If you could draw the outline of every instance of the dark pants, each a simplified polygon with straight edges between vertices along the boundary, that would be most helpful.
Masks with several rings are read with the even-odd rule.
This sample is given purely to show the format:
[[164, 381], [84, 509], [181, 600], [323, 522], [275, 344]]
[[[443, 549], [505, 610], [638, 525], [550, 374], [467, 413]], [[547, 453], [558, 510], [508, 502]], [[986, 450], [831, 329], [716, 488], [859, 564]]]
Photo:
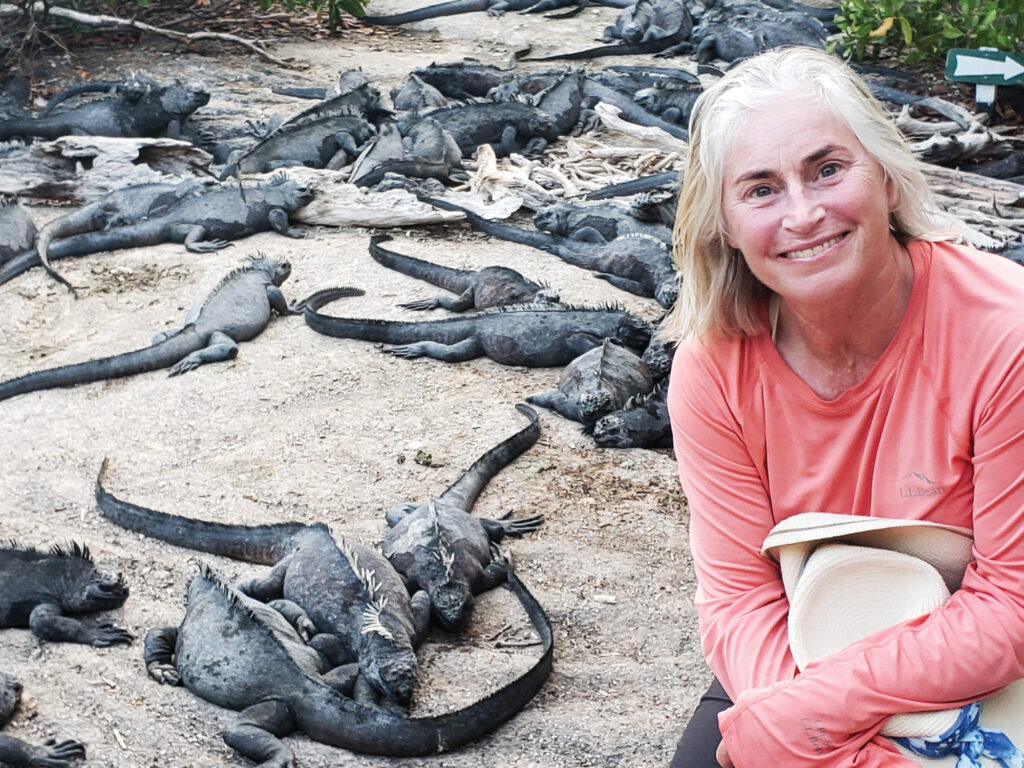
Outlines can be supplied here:
[[689, 721], [679, 742], [674, 756], [670, 764], [670, 768], [720, 768], [714, 756], [721, 739], [717, 718], [718, 714], [732, 706], [732, 702], [717, 679], [714, 679], [710, 687], [702, 697]]

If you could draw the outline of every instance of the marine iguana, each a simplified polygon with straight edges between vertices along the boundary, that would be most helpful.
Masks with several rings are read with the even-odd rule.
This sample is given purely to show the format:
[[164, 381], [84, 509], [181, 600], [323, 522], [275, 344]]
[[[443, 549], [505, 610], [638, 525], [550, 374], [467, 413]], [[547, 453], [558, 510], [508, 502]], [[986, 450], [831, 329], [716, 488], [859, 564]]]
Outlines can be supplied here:
[[77, 616], [89, 613], [112, 610], [121, 606], [128, 597], [128, 588], [120, 575], [96, 564], [87, 547], [74, 543], [65, 547], [53, 546], [48, 553], [11, 542], [0, 549], [0, 628], [29, 628], [38, 639], [54, 642], [66, 642], [102, 647], [131, 642], [133, 636], [126, 630], [107, 623], [95, 625], [83, 623]]
[[336, 290], [327, 289], [315, 293], [305, 300], [305, 321], [314, 330], [325, 335], [384, 343], [384, 352], [406, 358], [428, 357], [447, 362], [460, 362], [484, 356], [502, 364], [535, 367], [562, 366], [608, 337], [617, 339], [627, 346], [640, 350], [648, 343], [652, 329], [649, 323], [619, 307], [590, 307], [526, 304], [492, 308], [469, 315], [419, 322], [400, 322], [359, 318], [343, 318], [319, 314], [316, 310], [338, 297]]
[[376, 236], [370, 239], [369, 250], [370, 256], [381, 265], [456, 293], [456, 297], [441, 296], [399, 304], [403, 308], [415, 310], [446, 309], [452, 312], [463, 312], [513, 304], [532, 303], [559, 303], [559, 297], [545, 285], [528, 280], [517, 271], [508, 267], [491, 266], [479, 270], [457, 269], [431, 263], [383, 248], [380, 243], [392, 241], [390, 236]]
[[623, 9], [615, 23], [604, 30], [603, 39], [606, 44], [617, 39], [624, 41], [620, 44], [600, 46], [576, 52], [539, 57], [525, 57], [520, 61], [543, 61], [587, 59], [615, 55], [626, 55], [656, 53], [676, 45], [688, 39], [693, 28], [693, 20], [686, 6], [679, 0], [637, 0], [633, 4]]
[[517, 101], [500, 103], [488, 102], [461, 104], [432, 111], [426, 116], [435, 121], [454, 138], [465, 158], [471, 156], [481, 144], [487, 143], [493, 146], [496, 156], [503, 157], [510, 153], [523, 151], [533, 139], [541, 139], [546, 143], [556, 140], [560, 134], [556, 119], [540, 108]]
[[429, 594], [434, 617], [445, 630], [454, 631], [461, 629], [469, 619], [474, 596], [503, 582], [511, 572], [504, 558], [494, 557], [499, 543], [507, 536], [520, 536], [539, 527], [544, 520], [541, 515], [508, 521], [479, 518], [471, 514], [473, 505], [491, 479], [534, 444], [541, 434], [536, 410], [523, 403], [517, 403], [515, 408], [529, 419], [529, 424], [487, 451], [438, 497], [425, 503], [405, 502], [394, 505], [387, 510], [386, 519], [390, 528], [381, 546], [384, 554], [406, 581], [408, 588], [425, 590]]
[[450, 0], [397, 14], [374, 16], [368, 15], [361, 17], [361, 21], [369, 24], [390, 26], [473, 12], [485, 11], [490, 17], [499, 17], [510, 11], [519, 11], [531, 7], [538, 0]]
[[383, 114], [378, 91], [367, 82], [363, 83], [307, 108], [282, 123], [251, 148], [230, 161], [221, 174], [221, 180], [243, 173], [261, 173], [291, 166], [339, 169], [353, 161], [360, 150], [376, 133], [372, 122]]
[[203, 85], [175, 83], [168, 86], [151, 88], [137, 98], [127, 98], [122, 95], [92, 101], [56, 114], [35, 118], [29, 117], [0, 121], [0, 141], [20, 136], [38, 137], [51, 140], [67, 135], [91, 135], [117, 137], [151, 137], [164, 135], [175, 139], [180, 133], [182, 124], [196, 110], [208, 103], [210, 95]]
[[[85, 748], [80, 742], [70, 739], [59, 741], [50, 739], [40, 746], [33, 746], [17, 738], [0, 733], [0, 763], [11, 766], [29, 766], [33, 768], [70, 768], [73, 761], [85, 758]], [[21, 684], [0, 671], [0, 728], [10, 720], [20, 703], [22, 688]]]
[[503, 68], [483, 63], [473, 58], [467, 57], [460, 61], [440, 64], [433, 63], [426, 67], [413, 69], [411, 74], [416, 76], [425, 83], [435, 88], [447, 97], [461, 100], [486, 97], [493, 88], [516, 77], [518, 73], [514, 58], [509, 67]]
[[632, 447], [651, 448], [671, 447], [673, 442], [667, 403], [668, 380], [666, 379], [657, 384], [649, 394], [630, 398], [621, 409], [600, 418], [593, 426], [592, 436], [596, 444], [603, 447], [626, 448]]
[[403, 581], [388, 561], [371, 549], [349, 540], [335, 538], [326, 525], [290, 523], [256, 526], [221, 524], [164, 513], [122, 501], [103, 489], [103, 478], [108, 464], [105, 459], [96, 480], [95, 496], [101, 516], [117, 525], [178, 546], [241, 560], [274, 566], [265, 576], [253, 578], [237, 587], [245, 595], [276, 606], [286, 617], [293, 618], [298, 608], [307, 618], [306, 639], [332, 667], [355, 662], [359, 672], [355, 685], [355, 697], [361, 702], [376, 705], [381, 695], [402, 707], [409, 706], [419, 669], [413, 649], [423, 640], [429, 625], [430, 605], [426, 591], [410, 596]]
[[[47, 245], [47, 256], [50, 261], [119, 249], [173, 242], [183, 243], [187, 251], [195, 253], [211, 252], [229, 246], [229, 241], [262, 231], [273, 230], [284, 236], [303, 239], [307, 233], [289, 226], [289, 214], [309, 203], [315, 195], [311, 188], [280, 175], [264, 183], [245, 185], [243, 198], [242, 188], [232, 184], [223, 184], [197, 190], [194, 194], [176, 199], [148, 217], [121, 225], [116, 217], [103, 231], [76, 235]], [[30, 268], [42, 264], [39, 254], [33, 250], [21, 254], [0, 267], [0, 285]]]
[[521, 228], [488, 219], [446, 200], [421, 196], [421, 200], [442, 209], [463, 211], [473, 227], [492, 236], [530, 246], [553, 254], [570, 264], [596, 272], [598, 277], [630, 293], [655, 299], [663, 307], [670, 308], [678, 295], [677, 273], [667, 244], [657, 238], [641, 234], [629, 234], [618, 237], [606, 243], [588, 243]]
[[152, 628], [146, 636], [144, 659], [152, 677], [165, 685], [180, 682], [204, 700], [241, 712], [221, 734], [226, 744], [265, 768], [287, 768], [294, 765], [294, 753], [279, 739], [298, 729], [317, 741], [357, 752], [398, 757], [428, 755], [455, 749], [489, 732], [521, 710], [541, 687], [552, 669], [553, 639], [549, 618], [518, 578], [510, 572], [507, 587], [518, 597], [542, 642], [542, 655], [523, 675], [465, 708], [431, 716], [414, 718], [365, 706], [344, 695], [346, 681], [318, 674], [316, 654], [304, 646], [292, 626], [267, 607], [234, 589], [206, 566], [189, 580], [185, 614], [179, 626]]
[[[281, 315], [297, 314], [303, 306], [289, 307], [279, 287], [291, 274], [290, 264], [256, 255], [247, 265], [237, 268], [224, 277], [187, 315], [183, 327], [177, 330], [162, 331], [154, 336], [149, 347], [109, 357], [38, 371], [0, 382], [0, 400], [30, 392], [134, 375], [167, 367], [171, 376], [187, 372], [201, 365], [234, 358], [238, 351], [237, 343], [255, 338], [268, 324], [274, 311]], [[354, 296], [357, 289], [344, 289]]]
[[40, 261], [46, 272], [74, 292], [74, 288], [50, 266], [48, 255], [51, 242], [74, 235], [136, 223], [150, 217], [161, 215], [171, 205], [211, 185], [213, 179], [201, 178], [190, 178], [178, 183], [153, 182], [135, 185], [113, 190], [100, 200], [86, 205], [75, 211], [50, 221], [40, 228], [35, 246]]
[[416, 178], [435, 178], [445, 181], [468, 181], [469, 176], [462, 168], [462, 152], [454, 137], [436, 121], [428, 116], [400, 123], [389, 121], [382, 123], [375, 138], [352, 165], [348, 182], [360, 186], [372, 186], [380, 182], [386, 173], [395, 173]]
[[536, 212], [533, 221], [538, 230], [561, 237], [584, 242], [603, 244], [625, 235], [641, 234], [653, 237], [666, 243], [671, 243], [671, 230], [663, 225], [644, 222], [633, 217], [628, 209], [615, 203], [593, 204], [580, 204], [565, 200], [560, 200]]
[[528, 396], [527, 402], [554, 410], [565, 418], [582, 423], [588, 431], [600, 417], [621, 408], [632, 397], [649, 393], [653, 386], [653, 379], [646, 363], [636, 354], [606, 339], [602, 345], [582, 354], [563, 369], [556, 389]]
[[10, 195], [0, 194], [0, 266], [18, 254], [33, 247], [37, 239], [37, 228], [31, 215], [21, 203], [17, 195]]
[[403, 85], [390, 91], [390, 96], [393, 108], [399, 112], [413, 112], [418, 113], [424, 110], [440, 108], [448, 106], [448, 100], [440, 90], [426, 82], [414, 73], [410, 73]]

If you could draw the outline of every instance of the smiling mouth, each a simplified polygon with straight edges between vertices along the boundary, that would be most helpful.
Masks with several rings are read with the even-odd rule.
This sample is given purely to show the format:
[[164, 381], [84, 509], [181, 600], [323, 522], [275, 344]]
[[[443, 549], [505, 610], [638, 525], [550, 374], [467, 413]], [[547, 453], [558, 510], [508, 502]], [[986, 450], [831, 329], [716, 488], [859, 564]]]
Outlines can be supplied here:
[[839, 235], [811, 248], [782, 253], [780, 257], [792, 260], [804, 260], [812, 258], [820, 254], [830, 248], [841, 240], [844, 235]]

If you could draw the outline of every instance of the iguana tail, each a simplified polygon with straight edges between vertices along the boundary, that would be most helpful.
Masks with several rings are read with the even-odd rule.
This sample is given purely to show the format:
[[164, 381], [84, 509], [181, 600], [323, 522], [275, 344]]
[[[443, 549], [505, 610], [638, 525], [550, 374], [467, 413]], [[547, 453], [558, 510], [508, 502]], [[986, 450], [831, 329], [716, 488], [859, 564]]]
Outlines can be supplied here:
[[73, 287], [50, 266], [48, 255], [51, 242], [57, 239], [63, 239], [95, 230], [94, 219], [98, 209], [97, 205], [89, 205], [77, 211], [47, 223], [39, 231], [36, 244], [36, 251], [40, 262], [44, 269], [49, 275], [63, 284], [74, 293]]
[[273, 525], [249, 526], [222, 524], [178, 516], [138, 506], [118, 499], [105, 490], [102, 483], [109, 462], [105, 457], [98, 474], [95, 489], [96, 502], [102, 516], [116, 525], [177, 546], [259, 564], [274, 564], [288, 553], [291, 536], [308, 526], [298, 523], [285, 523]]
[[561, 257], [565, 247], [565, 238], [560, 238], [547, 233], [523, 228], [486, 218], [466, 208], [442, 199], [419, 195], [417, 199], [443, 210], [458, 211], [465, 214], [467, 222], [476, 229], [497, 238], [530, 246]]
[[540, 640], [541, 656], [525, 673], [482, 699], [466, 707], [436, 716], [411, 718], [381, 710], [371, 710], [331, 691], [332, 699], [325, 701], [318, 697], [308, 697], [297, 703], [297, 720], [302, 730], [318, 741], [362, 753], [400, 757], [429, 755], [452, 750], [485, 735], [513, 717], [525, 707], [541, 688], [551, 672], [553, 660], [553, 635], [550, 619], [541, 606], [510, 568], [506, 587], [515, 594], [526, 612]]
[[434, 264], [383, 248], [380, 244], [391, 240], [391, 236], [373, 236], [369, 244], [369, 254], [379, 264], [408, 276], [421, 280], [455, 293], [462, 293], [468, 286], [472, 274], [469, 270], [456, 269]]
[[119, 378], [169, 367], [191, 353], [204, 347], [205, 342], [190, 325], [162, 342], [152, 346], [110, 357], [47, 369], [0, 382], [0, 400], [31, 392], [92, 382], [108, 379]]
[[[64, 258], [79, 257], [103, 251], [158, 244], [168, 239], [161, 227], [140, 225], [120, 227], [105, 231], [77, 234], [59, 241], [47, 243], [47, 262]], [[31, 268], [43, 264], [36, 248], [18, 255], [0, 267], [0, 285], [21, 274]], [[50, 274], [65, 283], [51, 268]]]
[[464, 510], [470, 510], [480, 494], [492, 478], [537, 442], [540, 435], [539, 419], [535, 410], [525, 403], [516, 403], [515, 408], [530, 420], [530, 424], [489, 450], [476, 460], [473, 464], [460, 478], [441, 494], [439, 499], [456, 503]]
[[388, 25], [397, 25], [426, 20], [439, 17], [486, 10], [488, 6], [487, 0], [451, 0], [402, 13], [382, 16], [361, 16], [359, 20], [367, 24]]

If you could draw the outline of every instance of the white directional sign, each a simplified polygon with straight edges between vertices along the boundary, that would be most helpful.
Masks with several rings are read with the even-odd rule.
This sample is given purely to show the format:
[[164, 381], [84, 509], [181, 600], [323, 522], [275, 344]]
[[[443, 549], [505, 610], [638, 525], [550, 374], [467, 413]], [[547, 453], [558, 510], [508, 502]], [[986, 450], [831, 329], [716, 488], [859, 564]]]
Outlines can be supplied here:
[[951, 49], [947, 54], [945, 75], [948, 80], [984, 84], [1005, 85], [1024, 80], [1024, 55], [992, 50], [964, 49]]

